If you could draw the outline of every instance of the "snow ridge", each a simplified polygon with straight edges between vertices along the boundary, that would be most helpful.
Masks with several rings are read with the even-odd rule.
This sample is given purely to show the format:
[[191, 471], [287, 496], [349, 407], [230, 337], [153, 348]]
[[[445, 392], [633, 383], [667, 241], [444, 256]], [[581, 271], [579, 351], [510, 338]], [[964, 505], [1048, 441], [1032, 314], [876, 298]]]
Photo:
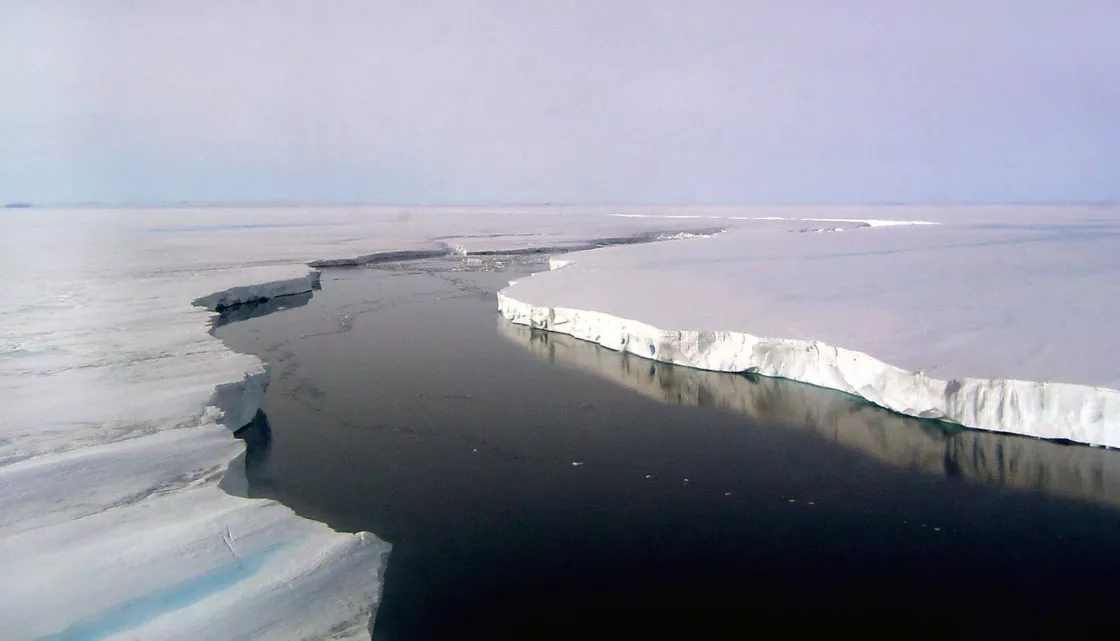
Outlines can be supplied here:
[[[846, 392], [905, 415], [943, 420], [971, 428], [1120, 448], [1120, 390], [1080, 385], [1004, 379], [957, 378], [945, 381], [889, 365], [867, 354], [814, 341], [756, 336], [745, 332], [662, 329], [639, 321], [588, 310], [533, 305], [514, 299], [504, 290], [497, 295], [500, 315], [517, 324], [565, 334], [612, 349], [659, 361], [711, 371], [744, 372], [783, 378]], [[573, 261], [550, 260], [550, 269], [569, 267]]]

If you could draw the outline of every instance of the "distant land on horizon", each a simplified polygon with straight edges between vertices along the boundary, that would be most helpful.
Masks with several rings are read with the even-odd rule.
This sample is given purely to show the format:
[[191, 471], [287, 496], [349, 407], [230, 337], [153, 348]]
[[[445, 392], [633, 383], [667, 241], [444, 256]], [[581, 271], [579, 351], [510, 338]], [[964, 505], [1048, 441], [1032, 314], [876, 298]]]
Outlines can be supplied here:
[[788, 202], [766, 203], [762, 202], [746, 203], [699, 202], [691, 203], [615, 202], [503, 202], [423, 203], [358, 202], [234, 201], [127, 202], [113, 203], [90, 201], [46, 203], [36, 203], [17, 201], [3, 204], [4, 209], [23, 209], [27, 208], [48, 209], [83, 209], [88, 208], [125, 209], [228, 208], [367, 207], [432, 208], [508, 208], [513, 207], [536, 208], [581, 207], [646, 207], [661, 208], [684, 207], [774, 207], [778, 208], [797, 207], [844, 208], [857, 207], [982, 207], [1005, 206], [1063, 206], [1106, 207], [1120, 204], [1115, 201], [1070, 201], [945, 202], [898, 202], [894, 201], [838, 203]]

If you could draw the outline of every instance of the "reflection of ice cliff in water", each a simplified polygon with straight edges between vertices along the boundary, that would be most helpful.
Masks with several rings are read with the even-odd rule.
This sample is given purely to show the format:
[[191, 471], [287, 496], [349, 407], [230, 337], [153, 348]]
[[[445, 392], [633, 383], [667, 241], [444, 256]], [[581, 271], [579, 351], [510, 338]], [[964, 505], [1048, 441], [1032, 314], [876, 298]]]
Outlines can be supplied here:
[[767, 425], [811, 430], [824, 438], [897, 466], [1043, 492], [1049, 494], [1120, 506], [1120, 453], [1104, 449], [1073, 446], [1024, 437], [962, 429], [958, 430], [948, 424], [905, 417], [837, 392], [781, 379], [712, 372], [671, 365], [617, 352], [565, 335], [532, 329], [498, 318], [499, 333], [542, 357], [588, 371], [662, 402], [715, 407], [738, 412]]

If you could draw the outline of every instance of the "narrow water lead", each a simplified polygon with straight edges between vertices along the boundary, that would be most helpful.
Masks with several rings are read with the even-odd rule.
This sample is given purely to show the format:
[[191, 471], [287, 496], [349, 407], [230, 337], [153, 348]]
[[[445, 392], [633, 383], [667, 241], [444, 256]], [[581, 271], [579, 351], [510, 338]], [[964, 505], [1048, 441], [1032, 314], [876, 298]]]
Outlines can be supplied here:
[[745, 634], [775, 622], [787, 629], [850, 627], [872, 632], [1035, 633], [1052, 623], [1067, 631], [1092, 626], [1120, 586], [1120, 514], [1114, 509], [1119, 462], [1114, 452], [966, 431], [900, 417], [838, 394], [789, 382], [701, 372], [651, 363], [567, 338], [518, 328], [496, 318], [493, 293], [508, 281], [543, 266], [532, 262], [472, 261], [435, 261], [326, 272], [323, 289], [302, 306], [220, 327], [215, 332], [234, 349], [258, 354], [273, 366], [273, 381], [265, 400], [268, 439], [259, 437], [247, 461], [251, 495], [278, 499], [302, 514], [345, 530], [370, 530], [394, 544], [374, 633], [376, 639], [489, 639], [619, 635], [654, 637]]

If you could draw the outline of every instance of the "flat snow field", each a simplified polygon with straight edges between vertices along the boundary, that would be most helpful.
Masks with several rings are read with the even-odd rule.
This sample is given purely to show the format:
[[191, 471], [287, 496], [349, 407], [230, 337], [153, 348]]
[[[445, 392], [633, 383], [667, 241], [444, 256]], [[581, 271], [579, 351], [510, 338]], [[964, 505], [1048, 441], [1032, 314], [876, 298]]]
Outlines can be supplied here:
[[851, 392], [903, 413], [943, 418], [974, 427], [1115, 446], [1120, 444], [1120, 362], [1113, 320], [1120, 280], [1120, 209], [1099, 207], [911, 208], [743, 208], [426, 209], [318, 208], [143, 210], [11, 210], [0, 214], [0, 266], [9, 277], [0, 308], [0, 620], [5, 638], [247, 639], [365, 637], [378, 602], [389, 546], [371, 533], [345, 534], [303, 519], [273, 501], [244, 499], [243, 444], [230, 434], [253, 418], [269, 376], [257, 358], [231, 352], [207, 332], [212, 308], [312, 289], [317, 277], [308, 264], [363, 264], [414, 253], [561, 251], [613, 244], [630, 237], [675, 239], [573, 253], [554, 261], [567, 267], [525, 279], [499, 295], [500, 310], [515, 322], [560, 331], [649, 358], [716, 370], [757, 371]]

